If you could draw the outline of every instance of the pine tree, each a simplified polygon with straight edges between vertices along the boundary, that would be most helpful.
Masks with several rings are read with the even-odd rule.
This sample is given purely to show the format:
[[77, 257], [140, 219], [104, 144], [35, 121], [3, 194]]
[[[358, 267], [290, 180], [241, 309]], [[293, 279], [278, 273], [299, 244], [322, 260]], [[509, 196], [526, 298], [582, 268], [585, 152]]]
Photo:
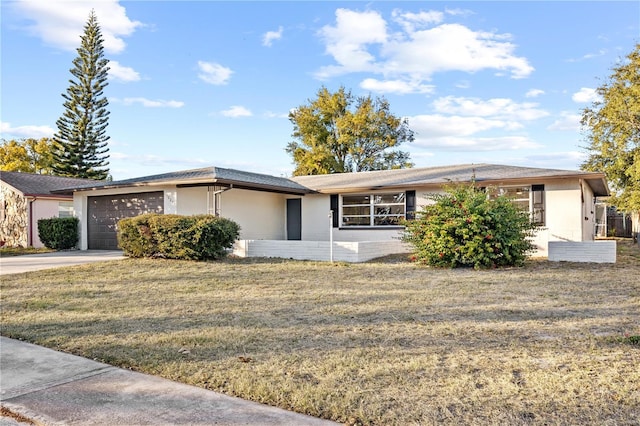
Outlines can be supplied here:
[[63, 96], [65, 112], [56, 122], [59, 131], [54, 135], [55, 144], [53, 169], [55, 174], [63, 176], [104, 180], [108, 178], [108, 151], [107, 142], [109, 138], [105, 133], [108, 122], [108, 100], [103, 94], [103, 89], [107, 86], [108, 60], [103, 58], [103, 41], [100, 28], [95, 14], [92, 9], [81, 39], [81, 46], [77, 49], [78, 55], [73, 61], [74, 66], [70, 71], [74, 78], [69, 80], [70, 85]]

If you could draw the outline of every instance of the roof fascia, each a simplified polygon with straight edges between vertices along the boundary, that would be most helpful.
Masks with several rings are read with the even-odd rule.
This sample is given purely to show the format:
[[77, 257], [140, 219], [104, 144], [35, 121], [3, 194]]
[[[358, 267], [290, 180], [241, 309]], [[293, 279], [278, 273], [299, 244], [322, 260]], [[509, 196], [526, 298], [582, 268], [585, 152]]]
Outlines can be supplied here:
[[220, 179], [216, 179], [205, 183], [190, 183], [178, 184], [177, 187], [180, 188], [192, 187], [207, 186], [215, 184], [225, 186], [231, 189], [237, 189], [252, 190], [256, 191], [278, 193], [292, 195], [303, 195], [316, 192], [310, 189], [297, 189], [265, 184], [248, 184], [244, 182], [231, 180]]
[[[607, 195], [609, 195], [608, 186], [603, 173], [591, 173], [589, 174], [573, 174], [544, 176], [513, 178], [491, 179], [476, 179], [474, 182], [480, 186], [494, 186], [507, 185], [530, 184], [537, 182], [553, 180], [583, 179], [588, 182], [592, 189], [597, 190], [591, 182], [601, 182], [603, 188], [607, 190]], [[317, 193], [327, 194], [336, 193], [354, 193], [370, 191], [393, 190], [412, 188], [427, 188], [440, 189], [445, 186], [452, 184], [469, 184], [472, 180], [453, 180], [445, 182], [411, 183], [387, 185], [379, 185], [355, 187], [340, 187], [316, 189]]]

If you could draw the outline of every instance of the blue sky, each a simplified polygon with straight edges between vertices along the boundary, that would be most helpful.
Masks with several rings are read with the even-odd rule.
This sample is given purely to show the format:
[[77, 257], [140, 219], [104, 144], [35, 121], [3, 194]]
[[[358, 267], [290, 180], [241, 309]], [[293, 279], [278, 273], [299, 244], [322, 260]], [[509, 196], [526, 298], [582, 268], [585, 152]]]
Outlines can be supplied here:
[[362, 2], [322, 1], [308, 2], [188, 1], [1, 1], [1, 136], [5, 139], [53, 136], [59, 116], [79, 38], [91, 9], [95, 9], [105, 42], [106, 58], [110, 60], [110, 81], [104, 93], [109, 99], [110, 170], [114, 180], [212, 165], [283, 176], [290, 175], [294, 167], [284, 148], [291, 140], [292, 127], [287, 112], [313, 99], [321, 85], [335, 91], [342, 85], [357, 95], [385, 96], [395, 115], [407, 117], [417, 139], [403, 146], [417, 167], [467, 163], [491, 163], [577, 170], [585, 157], [585, 141], [579, 125], [581, 110], [595, 100], [594, 91], [640, 40], [640, 1], [588, 1], [552, 2], [540, 1]]

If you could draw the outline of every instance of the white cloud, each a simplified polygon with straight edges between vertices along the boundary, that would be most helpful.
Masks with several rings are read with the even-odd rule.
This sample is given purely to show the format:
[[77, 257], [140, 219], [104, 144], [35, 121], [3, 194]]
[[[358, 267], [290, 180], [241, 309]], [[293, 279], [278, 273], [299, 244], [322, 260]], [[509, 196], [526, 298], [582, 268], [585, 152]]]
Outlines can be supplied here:
[[198, 67], [200, 71], [199, 78], [207, 83], [215, 85], [223, 85], [227, 84], [233, 72], [230, 68], [228, 68], [216, 63], [202, 61], [198, 61]]
[[4, 139], [21, 138], [33, 138], [37, 139], [45, 137], [53, 137], [55, 130], [48, 126], [43, 126], [29, 125], [13, 127], [9, 122], [0, 122], [0, 138]]
[[263, 36], [263, 46], [267, 46], [268, 47], [272, 46], [273, 41], [281, 39], [283, 32], [283, 28], [284, 27], [280, 26], [277, 31], [270, 31], [266, 32]]
[[222, 115], [226, 117], [234, 118], [243, 117], [249, 117], [253, 115], [251, 111], [248, 109], [242, 106], [232, 106], [228, 109], [220, 112]]
[[418, 13], [408, 12], [402, 12], [399, 8], [392, 11], [392, 18], [403, 27], [405, 31], [409, 33], [415, 31], [416, 27], [421, 28], [442, 22], [444, 17], [444, 13], [439, 11], [430, 11], [426, 12], [422, 11]]
[[590, 88], [585, 88], [583, 87], [577, 92], [572, 95], [572, 101], [579, 103], [591, 103], [600, 100], [600, 96], [597, 94], [596, 89]]
[[529, 121], [538, 119], [549, 115], [549, 113], [539, 108], [537, 103], [517, 103], [510, 99], [504, 98], [494, 98], [486, 100], [482, 100], [477, 98], [470, 98], [449, 96], [437, 99], [433, 103], [435, 110], [440, 113], [453, 114], [468, 116], [491, 117], [509, 120], [514, 120]]
[[269, 118], [287, 118], [289, 117], [289, 113], [278, 113], [270, 111], [268, 111], [264, 113], [264, 117]]
[[[500, 73], [510, 73], [512, 78], [525, 78], [535, 70], [525, 58], [514, 55], [516, 46], [511, 42], [511, 35], [485, 31], [476, 31], [460, 24], [441, 23], [445, 16], [439, 12], [404, 13], [396, 9], [392, 15], [393, 20], [400, 24], [400, 31], [389, 31], [387, 22], [378, 12], [372, 11], [361, 12], [337, 8], [335, 25], [328, 25], [322, 28], [319, 34], [326, 47], [326, 52], [334, 58], [335, 64], [322, 67], [316, 72], [316, 77], [322, 79], [353, 72], [369, 72], [381, 74], [388, 80], [429, 81], [434, 73], [450, 71], [460, 71], [472, 73], [484, 70], [494, 70]], [[451, 11], [446, 15], [455, 15]]]
[[581, 115], [566, 111], [562, 111], [559, 116], [547, 129], [557, 131], [572, 131], [579, 132], [580, 128]]
[[144, 25], [140, 22], [132, 20], [127, 16], [125, 8], [119, 4], [118, 0], [85, 0], [81, 1], [59, 0], [40, 1], [20, 0], [14, 4], [15, 10], [23, 17], [33, 21], [26, 28], [31, 34], [41, 39], [47, 44], [65, 50], [75, 50], [79, 45], [80, 39], [91, 10], [95, 11], [98, 23], [101, 29], [105, 51], [109, 53], [119, 53], [123, 51], [126, 45], [123, 38], [132, 34], [139, 27]]
[[556, 168], [560, 169], [573, 170], [578, 169], [580, 164], [587, 160], [588, 155], [584, 152], [572, 151], [560, 152], [532, 155], [526, 156], [522, 161], [518, 162], [514, 161], [514, 165], [518, 163], [531, 167]]
[[336, 26], [326, 25], [318, 33], [326, 45], [326, 52], [338, 62], [339, 66], [331, 66], [322, 68], [316, 75], [320, 78], [325, 78], [335, 74], [347, 72], [368, 71], [372, 69], [375, 57], [367, 51], [367, 45], [376, 43], [381, 44], [387, 41], [386, 23], [379, 13], [374, 11], [358, 12], [345, 9], [336, 9]]
[[577, 59], [573, 58], [572, 59], [568, 59], [567, 62], [579, 62], [583, 60], [586, 60], [591, 59], [596, 57], [600, 57], [605, 55], [609, 52], [605, 49], [601, 49], [594, 53], [588, 53]]
[[514, 56], [515, 45], [507, 41], [510, 36], [491, 32], [474, 31], [460, 24], [443, 24], [433, 28], [411, 33], [407, 39], [390, 41], [380, 48], [385, 61], [382, 67], [386, 73], [404, 73], [429, 80], [434, 73], [450, 71], [460, 71], [472, 73], [487, 69], [493, 69], [501, 72], [510, 71], [513, 78], [524, 78], [532, 72], [533, 68], [525, 58]]
[[123, 82], [132, 82], [139, 81], [140, 77], [139, 73], [132, 68], [123, 66], [117, 61], [110, 60], [108, 66], [110, 68], [108, 74], [110, 79]]
[[513, 130], [522, 127], [516, 123], [503, 120], [491, 119], [480, 117], [449, 116], [438, 114], [430, 115], [419, 115], [408, 118], [410, 126], [419, 137], [420, 139], [429, 140], [436, 138], [454, 138], [462, 136], [471, 136], [480, 132], [497, 129], [506, 130]]
[[540, 148], [538, 144], [525, 135], [512, 133], [525, 129], [525, 123], [547, 116], [547, 112], [538, 108], [536, 103], [517, 103], [510, 99], [502, 98], [482, 99], [447, 96], [437, 99], [432, 102], [434, 113], [413, 116], [408, 118], [409, 124], [415, 133], [415, 144], [421, 147], [446, 151], [471, 151], [475, 152], [531, 149]]
[[[179, 108], [184, 107], [185, 103], [181, 101], [169, 100], [170, 101], [162, 100], [151, 100], [141, 97], [129, 97], [123, 99], [122, 102], [125, 105], [141, 104], [142, 106], [152, 108]], [[118, 99], [114, 99], [115, 101], [119, 101]]]
[[538, 97], [539, 96], [545, 94], [544, 90], [538, 89], [530, 89], [530, 90], [526, 92], [525, 97], [530, 98]]
[[532, 141], [526, 136], [516, 136], [476, 137], [444, 137], [428, 139], [417, 137], [414, 143], [424, 148], [442, 151], [464, 152], [513, 151], [540, 148], [540, 145]]
[[400, 94], [421, 93], [426, 94], [433, 93], [436, 88], [432, 85], [427, 85], [412, 81], [392, 80], [383, 80], [383, 81], [371, 78], [367, 78], [360, 83], [360, 87], [366, 90], [379, 93], [391, 93]]

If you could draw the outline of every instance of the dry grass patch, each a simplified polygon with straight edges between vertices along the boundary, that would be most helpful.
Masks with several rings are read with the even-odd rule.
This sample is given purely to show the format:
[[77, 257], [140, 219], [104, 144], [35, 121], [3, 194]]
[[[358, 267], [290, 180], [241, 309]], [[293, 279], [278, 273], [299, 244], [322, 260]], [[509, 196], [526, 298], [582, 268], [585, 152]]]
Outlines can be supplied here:
[[21, 247], [0, 247], [0, 257], [18, 256], [32, 254], [46, 253], [55, 251], [56, 250], [45, 248], [39, 248], [29, 247], [25, 248]]
[[640, 416], [640, 348], [628, 338], [640, 334], [640, 250], [623, 240], [617, 265], [531, 262], [525, 267], [490, 271], [427, 269], [398, 258], [353, 265], [295, 261], [230, 259], [213, 263], [130, 259], [56, 270], [2, 276], [2, 334], [186, 383], [344, 423], [397, 425], [418, 424], [595, 424], [638, 425]]

